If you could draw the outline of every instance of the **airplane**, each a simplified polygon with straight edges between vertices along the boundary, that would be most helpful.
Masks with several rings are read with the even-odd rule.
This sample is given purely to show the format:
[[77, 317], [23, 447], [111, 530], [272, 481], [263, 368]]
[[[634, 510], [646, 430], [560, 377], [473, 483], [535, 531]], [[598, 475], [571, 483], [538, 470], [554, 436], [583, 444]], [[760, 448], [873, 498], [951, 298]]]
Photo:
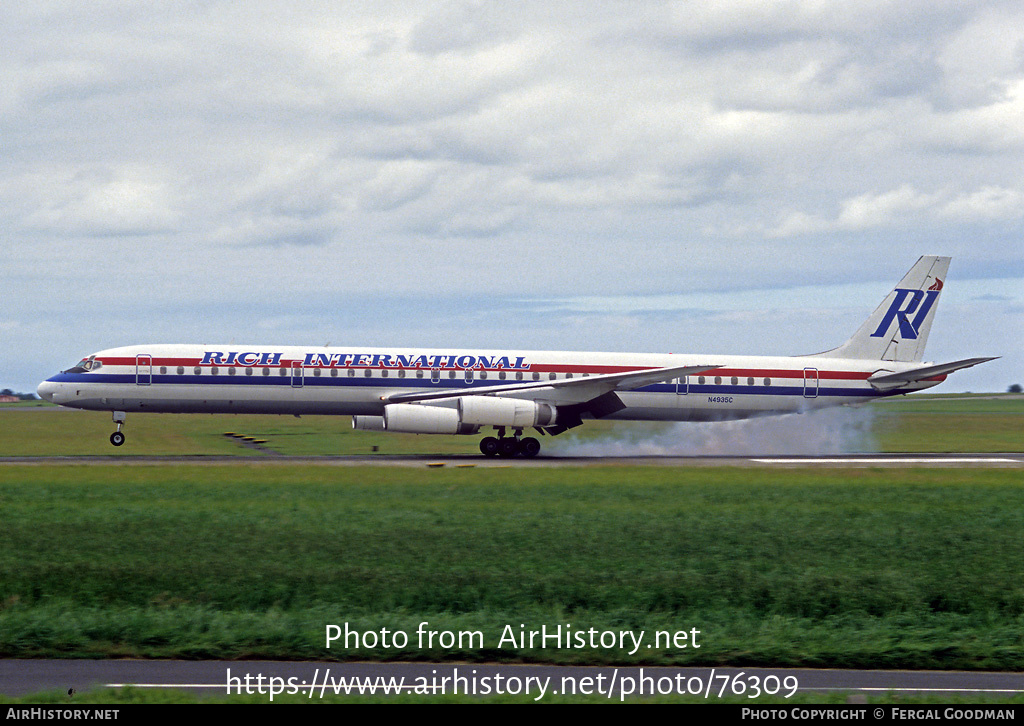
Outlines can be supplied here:
[[557, 435], [590, 419], [678, 421], [726, 420], [795, 412], [862, 402], [928, 389], [944, 380], [949, 373], [988, 361], [993, 357], [971, 358], [938, 365], [921, 361], [951, 258], [923, 255], [847, 342], [826, 352], [800, 356], [762, 356], [417, 349], [158, 344], [112, 348], [95, 353], [39, 384], [38, 393], [45, 400], [72, 408], [111, 411], [116, 428], [109, 441], [116, 447], [126, 442], [122, 428], [128, 412], [183, 413], [308, 414], [350, 415], [354, 429], [423, 434], [476, 434], [490, 426], [497, 435], [482, 438], [479, 449], [485, 456], [534, 457], [541, 451], [539, 439], [522, 434], [532, 428], [541, 435]]

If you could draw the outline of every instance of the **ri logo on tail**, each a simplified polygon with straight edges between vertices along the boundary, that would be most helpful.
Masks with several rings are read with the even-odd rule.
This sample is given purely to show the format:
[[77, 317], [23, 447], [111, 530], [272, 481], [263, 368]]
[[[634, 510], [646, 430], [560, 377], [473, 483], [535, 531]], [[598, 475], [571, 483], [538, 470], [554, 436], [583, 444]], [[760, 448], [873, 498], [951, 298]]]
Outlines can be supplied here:
[[838, 357], [906, 362], [921, 361], [950, 261], [947, 256], [922, 256], [858, 330], [848, 341], [830, 354]]
[[[894, 290], [896, 296], [879, 325], [871, 337], [882, 337], [886, 335], [894, 320], [898, 322], [900, 336], [906, 340], [916, 340], [920, 333], [921, 327], [937, 299], [942, 288], [942, 280], [936, 277], [935, 283], [926, 291], [898, 288]], [[916, 313], [915, 317], [911, 320], [910, 315]]]

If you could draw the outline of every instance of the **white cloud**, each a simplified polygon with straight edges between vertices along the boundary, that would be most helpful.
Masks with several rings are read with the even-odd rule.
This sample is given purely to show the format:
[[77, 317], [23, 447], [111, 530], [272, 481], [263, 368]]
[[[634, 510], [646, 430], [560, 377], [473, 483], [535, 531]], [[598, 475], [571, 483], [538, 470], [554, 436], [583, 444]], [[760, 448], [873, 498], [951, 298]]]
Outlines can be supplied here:
[[943, 205], [939, 211], [941, 215], [960, 221], [995, 220], [1012, 220], [1024, 216], [1024, 194], [1021, 190], [990, 186], [986, 186], [978, 191], [957, 196]]
[[947, 189], [926, 194], [906, 184], [882, 194], [866, 193], [842, 201], [839, 213], [833, 218], [818, 217], [799, 211], [788, 212], [769, 234], [774, 237], [786, 237], [834, 231], [854, 231], [880, 227], [900, 227], [912, 222], [927, 228], [938, 223], [946, 223], [950, 220], [969, 222], [981, 220], [1013, 220], [1024, 217], [1024, 194], [1021, 190], [987, 186], [975, 191], [953, 194]]
[[1019, 78], [1024, 66], [1024, 28], [1020, 23], [1020, 8], [1013, 5], [983, 9], [956, 31], [935, 57], [943, 72], [942, 101], [953, 106], [985, 106], [1006, 98], [1012, 80]]
[[126, 167], [111, 169], [101, 167], [79, 170], [58, 167], [30, 175], [22, 180], [37, 197], [43, 201], [40, 207], [27, 214], [22, 221], [27, 229], [58, 235], [91, 236], [136, 235], [165, 231], [175, 224], [178, 216], [174, 208], [171, 186], [150, 169], [139, 167]]
[[[81, 4], [55, 0], [13, 6], [0, 20], [6, 43], [0, 71], [0, 223], [5, 231], [5, 317], [17, 323], [10, 346], [39, 344], [24, 336], [39, 309], [56, 318], [83, 298], [130, 310], [159, 299], [162, 317], [139, 325], [185, 338], [173, 328], [221, 319], [211, 311], [315, 299], [323, 327], [338, 326], [335, 310], [349, 298], [414, 300], [407, 307], [425, 308], [441, 294], [504, 302], [530, 296], [636, 294], [834, 282], [875, 273], [875, 260], [914, 259], [927, 241], [964, 260], [976, 277], [1021, 270], [1024, 145], [1024, 12], [1017, 3], [902, 0], [675, 3], [420, 2], [188, 3], [148, 6], [110, 0]], [[112, 328], [108, 319], [69, 324], [60, 334], [88, 349]], [[631, 328], [630, 345], [656, 350], [661, 329]], [[434, 322], [406, 326], [409, 335], [458, 331], [441, 313]], [[292, 315], [288, 309], [261, 311], [265, 321]], [[609, 322], [604, 339], [614, 341], [621, 330]]]
[[895, 219], [927, 208], [935, 204], [938, 197], [933, 194], [924, 194], [905, 184], [897, 189], [880, 194], [864, 194], [844, 201], [837, 222], [837, 226], [844, 229], [859, 229], [883, 225], [891, 222]]

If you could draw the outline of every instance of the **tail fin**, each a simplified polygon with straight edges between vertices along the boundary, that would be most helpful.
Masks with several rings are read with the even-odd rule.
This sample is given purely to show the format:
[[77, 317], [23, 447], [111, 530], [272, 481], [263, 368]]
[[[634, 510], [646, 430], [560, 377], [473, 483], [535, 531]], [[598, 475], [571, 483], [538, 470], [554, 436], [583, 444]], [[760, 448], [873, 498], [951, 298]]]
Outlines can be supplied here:
[[922, 256], [867, 320], [848, 341], [836, 349], [819, 355], [837, 357], [912, 362], [921, 360], [935, 313], [937, 301], [946, 278], [950, 257], [934, 256]]

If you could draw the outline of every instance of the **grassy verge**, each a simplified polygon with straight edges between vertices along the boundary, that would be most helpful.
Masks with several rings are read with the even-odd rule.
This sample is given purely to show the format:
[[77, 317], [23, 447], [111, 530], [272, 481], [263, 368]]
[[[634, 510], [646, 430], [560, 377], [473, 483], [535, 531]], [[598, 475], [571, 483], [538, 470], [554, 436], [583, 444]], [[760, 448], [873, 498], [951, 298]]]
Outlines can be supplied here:
[[[794, 471], [601, 467], [540, 470], [424, 469], [252, 466], [241, 464], [222, 467], [12, 466], [0, 468], [0, 652], [3, 656], [505, 660], [530, 662], [1012, 669], [1024, 668], [1024, 562], [1016, 555], [1024, 525], [1024, 489], [1013, 470]], [[501, 640], [509, 624], [515, 633], [558, 626], [640, 634], [644, 647], [545, 647]], [[357, 632], [401, 631], [411, 638], [408, 647], [325, 647], [325, 626], [347, 624]], [[424, 620], [436, 632], [481, 634], [458, 645], [420, 645], [414, 636]], [[689, 631], [699, 629], [700, 648], [656, 644], [653, 633]]]
[[945, 452], [1016, 452], [1024, 450], [1024, 397], [1003, 395], [991, 397], [962, 396], [925, 398], [909, 397], [880, 402], [872, 407], [876, 412], [873, 429], [882, 450], [887, 452], [920, 451]]
[[[0, 442], [0, 456], [106, 456], [129, 457], [143, 455], [193, 456], [223, 455], [264, 458], [275, 453], [295, 456], [394, 454], [478, 454], [478, 437], [414, 435], [354, 431], [348, 416], [307, 416], [172, 414], [130, 414], [124, 430], [128, 442], [122, 447], [112, 447], [107, 438], [115, 429], [109, 413], [66, 410], [26, 410], [18, 408], [0, 411], [4, 435]], [[244, 447], [237, 439], [226, 436], [229, 431], [267, 441], [263, 452]]]
[[[393, 434], [352, 430], [349, 417], [314, 416], [298, 418], [289, 416], [132, 414], [125, 428], [129, 442], [117, 449], [107, 441], [114, 428], [108, 413], [59, 410], [44, 411], [13, 405], [0, 409], [0, 425], [5, 433], [0, 442], [0, 456], [54, 456], [221, 455], [267, 457], [275, 453], [295, 456], [395, 454], [444, 455], [478, 455], [478, 437]], [[859, 432], [863, 428], [870, 433], [856, 450], [895, 452], [999, 452], [1024, 450], [1024, 398], [1018, 396], [958, 397], [904, 397], [878, 402], [860, 409], [846, 409]], [[650, 437], [671, 445], [674, 431], [680, 443], [670, 448], [678, 454], [701, 453], [701, 449], [688, 447], [684, 442], [703, 440], [696, 432], [709, 432], [708, 424], [668, 424], [633, 422], [592, 421], [556, 439], [544, 439], [545, 452], [568, 440], [585, 441], [618, 438], [641, 442]], [[743, 430], [730, 428], [707, 436], [720, 442], [714, 453], [729, 453], [730, 438]], [[261, 452], [246, 447], [224, 433], [238, 432], [267, 442]], [[741, 423], [769, 433], [777, 420], [769, 418]], [[829, 418], [835, 434], [842, 434], [842, 419]], [[630, 448], [619, 446], [615, 450], [628, 454]], [[783, 429], [793, 423], [779, 422]]]

